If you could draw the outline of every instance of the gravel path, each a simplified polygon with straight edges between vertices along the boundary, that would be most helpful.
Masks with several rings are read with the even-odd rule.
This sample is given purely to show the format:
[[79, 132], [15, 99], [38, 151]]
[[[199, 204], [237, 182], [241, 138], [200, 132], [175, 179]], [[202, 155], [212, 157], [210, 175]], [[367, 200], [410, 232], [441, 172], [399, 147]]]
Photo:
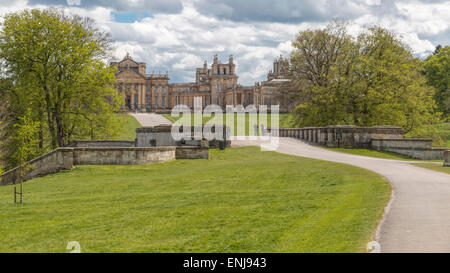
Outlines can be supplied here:
[[[310, 145], [297, 139], [285, 138], [280, 138], [280, 145], [276, 152], [348, 164], [368, 169], [384, 176], [393, 185], [393, 192], [390, 203], [386, 209], [386, 214], [377, 232], [376, 239], [380, 244], [382, 252], [450, 252], [450, 175], [426, 169], [411, 165], [404, 161], [373, 158], [336, 152]], [[248, 146], [257, 144], [256, 142], [246, 141], [233, 141], [233, 146]]]
[[136, 114], [132, 113], [131, 115], [136, 118], [137, 121], [144, 127], [150, 127], [159, 125], [164, 124], [172, 124], [172, 122], [163, 116], [158, 114], [152, 113], [138, 113]]

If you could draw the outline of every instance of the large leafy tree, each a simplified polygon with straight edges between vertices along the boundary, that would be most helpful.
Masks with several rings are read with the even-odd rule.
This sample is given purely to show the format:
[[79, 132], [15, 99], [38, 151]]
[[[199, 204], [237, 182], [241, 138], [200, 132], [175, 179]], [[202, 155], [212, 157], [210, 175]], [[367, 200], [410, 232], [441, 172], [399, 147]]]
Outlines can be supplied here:
[[428, 83], [436, 88], [435, 99], [439, 107], [439, 109], [444, 115], [444, 117], [448, 119], [450, 115], [450, 46], [443, 47], [438, 46], [434, 54], [427, 58], [424, 64], [425, 71]]
[[90, 19], [68, 14], [56, 9], [49, 9], [41, 10], [35, 9], [8, 14], [4, 18], [0, 34], [0, 59], [2, 70], [3, 81], [10, 84], [6, 87], [0, 88], [1, 95], [6, 99], [12, 126], [25, 113], [25, 109], [31, 109], [33, 119], [39, 122], [40, 126], [38, 131], [39, 143], [40, 147], [54, 148], [66, 145], [75, 138], [98, 137], [108, 137], [117, 133], [119, 121], [114, 113], [120, 108], [119, 94], [112, 88], [115, 80], [112, 69], [105, 63], [111, 49], [111, 41], [108, 35], [96, 28], [94, 22]]
[[363, 126], [382, 125], [395, 125], [402, 126], [406, 132], [410, 132], [421, 126], [434, 120], [434, 103], [432, 97], [433, 90], [425, 85], [425, 79], [420, 72], [420, 63], [393, 33], [380, 27], [370, 27], [364, 33], [354, 38], [348, 34], [346, 25], [335, 21], [324, 30], [306, 31], [300, 32], [293, 44], [295, 49], [290, 59], [290, 69], [292, 80], [291, 88], [296, 90], [301, 102], [295, 109], [295, 117], [298, 126], [321, 126], [335, 124], [350, 124]]

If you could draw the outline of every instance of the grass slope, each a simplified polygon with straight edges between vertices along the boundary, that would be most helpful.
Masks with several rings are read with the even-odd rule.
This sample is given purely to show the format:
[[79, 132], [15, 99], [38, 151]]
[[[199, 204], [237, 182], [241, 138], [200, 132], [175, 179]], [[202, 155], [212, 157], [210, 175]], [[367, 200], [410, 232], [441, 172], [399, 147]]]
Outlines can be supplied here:
[[262, 151], [255, 147], [222, 150], [210, 150], [210, 160], [179, 160], [166, 163], [135, 166], [82, 166], [74, 170], [32, 180], [24, 185], [24, 205], [12, 205], [12, 187], [0, 187], [0, 252], [65, 252], [68, 241], [80, 241], [82, 252], [364, 252], [366, 243], [371, 239], [390, 195], [390, 184], [377, 174], [352, 166]]
[[444, 167], [443, 164], [424, 163], [416, 163], [412, 165], [414, 165], [425, 168], [432, 170], [441, 172], [450, 174], [450, 167]]
[[136, 128], [138, 128], [142, 127], [138, 121], [132, 116], [128, 114], [119, 114], [121, 120], [123, 124], [123, 126], [122, 130], [118, 136], [113, 139], [114, 140], [125, 140], [134, 141], [136, 138]]

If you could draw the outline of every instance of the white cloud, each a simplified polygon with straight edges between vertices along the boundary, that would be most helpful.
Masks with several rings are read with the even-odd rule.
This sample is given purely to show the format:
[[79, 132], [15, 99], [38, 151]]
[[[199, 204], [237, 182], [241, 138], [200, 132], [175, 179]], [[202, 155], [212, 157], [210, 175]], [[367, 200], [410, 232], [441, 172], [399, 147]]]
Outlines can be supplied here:
[[[243, 1], [232, 0], [225, 2], [219, 2], [215, 0], [173, 0], [169, 1], [157, 0], [112, 1], [100, 0], [91, 1], [81, 0], [80, 6], [64, 6], [67, 11], [94, 18], [100, 27], [111, 34], [117, 45], [115, 56], [120, 59], [128, 52], [138, 61], [146, 61], [149, 73], [169, 70], [169, 75], [173, 81], [194, 81], [196, 67], [201, 67], [205, 58], [210, 63], [214, 54], [218, 53], [221, 60], [227, 61], [230, 54], [234, 55], [240, 84], [250, 84], [263, 80], [274, 58], [282, 54], [286, 56], [292, 51], [291, 41], [300, 30], [314, 29], [326, 26], [332, 18], [352, 19], [349, 32], [357, 36], [365, 25], [378, 24], [397, 32], [418, 56], [424, 56], [432, 52], [437, 44], [449, 43], [450, 25], [450, 1], [419, 1], [363, 0], [338, 0], [334, 1], [320, 0], [287, 0], [277, 1], [273, 0]], [[36, 7], [36, 3], [42, 3], [37, 7], [44, 7], [54, 2], [65, 2], [69, 0], [28, 0], [8, 1], [0, 0], [0, 15], [26, 7]], [[138, 13], [147, 10], [152, 10], [151, 16], [131, 23], [116, 23], [111, 13], [134, 11]]]

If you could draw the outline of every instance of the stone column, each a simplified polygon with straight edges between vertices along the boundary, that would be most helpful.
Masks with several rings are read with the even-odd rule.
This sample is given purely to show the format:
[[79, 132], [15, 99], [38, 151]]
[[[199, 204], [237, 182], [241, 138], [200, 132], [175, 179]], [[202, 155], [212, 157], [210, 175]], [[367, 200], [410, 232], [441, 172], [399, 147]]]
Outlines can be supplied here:
[[131, 91], [131, 105], [134, 106], [134, 96], [135, 92], [133, 91]]
[[147, 105], [146, 99], [146, 95], [145, 84], [141, 84], [141, 88], [142, 100], [142, 105], [143, 103], [142, 108], [145, 109], [146, 109], [146, 103]]

